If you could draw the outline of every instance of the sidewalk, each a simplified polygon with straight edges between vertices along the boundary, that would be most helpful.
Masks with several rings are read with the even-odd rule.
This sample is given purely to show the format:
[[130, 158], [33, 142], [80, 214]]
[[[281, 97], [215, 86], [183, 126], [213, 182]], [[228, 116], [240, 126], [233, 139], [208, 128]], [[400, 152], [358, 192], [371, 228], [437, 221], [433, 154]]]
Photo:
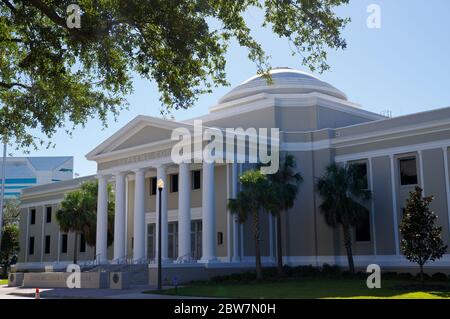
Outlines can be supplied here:
[[[40, 289], [40, 298], [45, 299], [200, 299], [196, 297], [170, 296], [154, 294], [145, 294], [141, 292], [157, 289], [153, 286], [135, 286], [128, 289], [121, 290], [107, 289], [80, 289], [58, 288], [46, 288]], [[0, 286], [0, 299], [27, 299], [35, 297], [35, 288], [8, 287], [5, 285]]]

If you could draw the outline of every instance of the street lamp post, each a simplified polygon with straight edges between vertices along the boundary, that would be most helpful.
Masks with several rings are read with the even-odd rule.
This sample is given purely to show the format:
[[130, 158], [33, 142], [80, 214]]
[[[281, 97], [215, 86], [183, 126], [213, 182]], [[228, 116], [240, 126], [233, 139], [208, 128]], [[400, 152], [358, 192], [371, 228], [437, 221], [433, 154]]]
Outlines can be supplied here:
[[161, 251], [161, 246], [162, 248], [161, 240], [162, 236], [161, 235], [161, 220], [162, 216], [161, 215], [162, 197], [162, 193], [164, 186], [164, 181], [160, 178], [157, 183], [157, 185], [159, 196], [158, 218], [158, 286], [157, 288], [160, 292], [162, 289], [162, 272]]
[[2, 179], [1, 187], [0, 208], [0, 247], [1, 245], [2, 234], [3, 226], [4, 201], [5, 195], [6, 173], [6, 163], [7, 143], [5, 139], [3, 141], [3, 158], [2, 162], [1, 181]]

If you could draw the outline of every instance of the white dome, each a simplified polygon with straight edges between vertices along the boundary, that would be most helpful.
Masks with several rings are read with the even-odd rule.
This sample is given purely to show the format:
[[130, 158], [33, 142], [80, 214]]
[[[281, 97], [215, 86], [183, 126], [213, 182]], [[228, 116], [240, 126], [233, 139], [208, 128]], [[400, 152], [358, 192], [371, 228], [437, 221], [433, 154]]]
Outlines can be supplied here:
[[282, 68], [275, 68], [270, 71], [269, 72], [272, 78], [272, 83], [268, 84], [266, 79], [263, 79], [261, 75], [257, 75], [250, 78], [234, 88], [220, 99], [219, 103], [229, 102], [237, 99], [265, 92], [266, 93], [280, 94], [289, 93], [305, 93], [318, 92], [338, 98], [346, 100], [348, 99], [344, 93], [328, 83], [323, 81], [311, 74], [301, 71], [284, 67]]

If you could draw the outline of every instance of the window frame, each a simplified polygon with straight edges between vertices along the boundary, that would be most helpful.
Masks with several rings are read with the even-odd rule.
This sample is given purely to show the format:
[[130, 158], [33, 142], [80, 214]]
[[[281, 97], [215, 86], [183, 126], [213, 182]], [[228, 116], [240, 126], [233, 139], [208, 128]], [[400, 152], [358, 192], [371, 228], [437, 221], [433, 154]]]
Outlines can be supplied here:
[[353, 227], [354, 229], [354, 233], [355, 243], [368, 243], [372, 242], [372, 231], [371, 218], [371, 214], [370, 209], [367, 214], [367, 220], [368, 230], [367, 228], [368, 239], [366, 239], [362, 240], [358, 239], [358, 233], [357, 226]]
[[[372, 228], [371, 213], [372, 213], [370, 208], [368, 208], [367, 219], [367, 229], [368, 239], [360, 240], [357, 239], [358, 229], [357, 231], [357, 226], [353, 226], [353, 231], [355, 243], [362, 243], [360, 244], [368, 243], [372, 242]], [[360, 165], [364, 165], [365, 167], [365, 186], [364, 190], [371, 190], [370, 187], [371, 183], [369, 179], [373, 176], [369, 176], [369, 164], [370, 166], [368, 159], [360, 159], [362, 160], [357, 160], [348, 162], [349, 165], [353, 165], [355, 166]]]
[[223, 245], [224, 243], [224, 239], [223, 241], [224, 235], [222, 231], [218, 231], [217, 234], [217, 245]]
[[[65, 234], [61, 234], [61, 254], [67, 254], [68, 250], [68, 234], [64, 233]], [[65, 246], [64, 244], [65, 242]]]
[[[155, 177], [150, 177], [150, 179], [149, 192], [150, 196], [156, 196], [157, 194], [157, 177], [153, 176]], [[154, 193], [153, 191], [154, 189]]]
[[355, 161], [349, 162], [349, 165], [357, 166], [360, 165], [364, 165], [365, 167], [366, 172], [365, 181], [365, 186], [364, 190], [370, 190], [369, 172], [369, 166], [367, 161], [365, 160], [357, 160], [359, 161]]
[[46, 223], [51, 223], [52, 221], [52, 215], [53, 211], [52, 206], [46, 206], [46, 211], [45, 209], [46, 215]]
[[[419, 183], [419, 170], [417, 166], [418, 164], [418, 160], [416, 155], [414, 154], [410, 154], [412, 155], [408, 155], [402, 156], [397, 158], [398, 170], [398, 175], [400, 187], [413, 187]], [[414, 160], [415, 164], [415, 183], [403, 184], [402, 179], [402, 167], [401, 163], [407, 161], [412, 161], [410, 160]]]
[[36, 208], [31, 208], [30, 211], [30, 225], [35, 225], [36, 223]]
[[28, 239], [28, 255], [34, 255], [35, 251], [35, 238], [34, 236], [30, 236]]
[[84, 234], [80, 233], [79, 240], [79, 253], [86, 253], [86, 240]]
[[[170, 193], [177, 193], [179, 190], [179, 175], [178, 173], [174, 173], [169, 175], [170, 185]], [[174, 183], [174, 179], [176, 179], [176, 183]], [[176, 189], [174, 189], [174, 187], [176, 184]]]
[[45, 241], [44, 250], [44, 254], [48, 255], [49, 254], [51, 253], [51, 235], [45, 235]]
[[[192, 170], [191, 173], [191, 190], [196, 191], [196, 190], [200, 190], [202, 186], [201, 183], [201, 171], [199, 170]], [[198, 186], [196, 189], [195, 180], [195, 176], [198, 172]]]

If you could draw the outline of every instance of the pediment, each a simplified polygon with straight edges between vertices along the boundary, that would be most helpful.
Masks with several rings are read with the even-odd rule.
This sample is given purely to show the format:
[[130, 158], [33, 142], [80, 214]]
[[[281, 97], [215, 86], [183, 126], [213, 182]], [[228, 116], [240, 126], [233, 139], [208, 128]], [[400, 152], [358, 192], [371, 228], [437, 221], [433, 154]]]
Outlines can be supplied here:
[[166, 129], [157, 127], [149, 126], [145, 126], [137, 132], [129, 137], [124, 141], [118, 145], [110, 149], [110, 151], [122, 150], [125, 149], [158, 141], [170, 139], [172, 130], [170, 129]]
[[170, 120], [161, 119], [147, 116], [138, 116], [131, 121], [94, 149], [86, 155], [86, 158], [90, 160], [95, 160], [99, 157], [103, 157], [109, 154], [114, 154], [123, 152], [127, 150], [135, 150], [136, 148], [164, 141], [170, 141], [171, 136], [173, 129], [180, 127], [185, 127], [191, 129], [191, 125]]

